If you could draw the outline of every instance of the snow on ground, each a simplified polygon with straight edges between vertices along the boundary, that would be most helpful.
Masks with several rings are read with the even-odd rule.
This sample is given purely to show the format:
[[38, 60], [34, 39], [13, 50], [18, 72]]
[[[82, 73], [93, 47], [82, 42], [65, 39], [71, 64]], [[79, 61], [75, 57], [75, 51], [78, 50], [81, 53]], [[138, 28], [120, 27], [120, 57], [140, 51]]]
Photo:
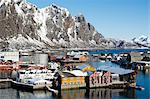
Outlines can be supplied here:
[[16, 12], [20, 15], [23, 15], [24, 13], [20, 7], [16, 4], [15, 5]]
[[33, 18], [36, 23], [40, 25], [40, 29], [36, 31], [38, 32], [38, 34], [41, 38], [41, 40], [45, 41], [47, 43], [52, 46], [54, 46], [53, 42], [49, 39], [48, 39], [46, 35], [47, 35], [47, 30], [46, 21], [49, 16], [48, 17], [48, 13], [45, 13], [45, 9], [46, 10], [44, 7], [43, 9], [39, 9], [41, 10], [35, 12], [34, 17], [35, 18]]

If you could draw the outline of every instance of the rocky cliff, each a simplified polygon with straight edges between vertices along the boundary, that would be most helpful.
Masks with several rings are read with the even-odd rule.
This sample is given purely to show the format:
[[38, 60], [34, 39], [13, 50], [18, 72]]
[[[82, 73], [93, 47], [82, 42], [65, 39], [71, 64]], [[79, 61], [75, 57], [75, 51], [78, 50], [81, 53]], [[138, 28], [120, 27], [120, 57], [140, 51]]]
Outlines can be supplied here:
[[50, 47], [90, 47], [99, 46], [101, 45], [101, 41], [104, 37], [99, 33], [96, 30], [90, 23], [88, 23], [83, 15], [75, 16], [71, 16], [71, 15], [67, 9], [54, 5], [54, 4], [45, 8], [39, 9], [34, 5], [29, 3], [24, 0], [1, 0], [0, 3], [0, 41], [1, 45], [0, 46], [1, 48], [18, 49], [34, 48], [39, 47], [39, 48]]
[[127, 46], [133, 46], [133, 44], [125, 42], [126, 41], [117, 41], [113, 39], [105, 39], [104, 36], [97, 32], [95, 28], [90, 24], [92, 23], [87, 22], [85, 17], [82, 15], [75, 16], [71, 16], [71, 15], [67, 9], [65, 8], [60, 7], [54, 4], [45, 8], [40, 9], [34, 5], [30, 3], [25, 0], [0, 0], [0, 49], [10, 49], [8, 50], [17, 49], [32, 49], [49, 48], [53, 47], [58, 48], [64, 47], [73, 48], [91, 48], [95, 47], [102, 48], [123, 48]]

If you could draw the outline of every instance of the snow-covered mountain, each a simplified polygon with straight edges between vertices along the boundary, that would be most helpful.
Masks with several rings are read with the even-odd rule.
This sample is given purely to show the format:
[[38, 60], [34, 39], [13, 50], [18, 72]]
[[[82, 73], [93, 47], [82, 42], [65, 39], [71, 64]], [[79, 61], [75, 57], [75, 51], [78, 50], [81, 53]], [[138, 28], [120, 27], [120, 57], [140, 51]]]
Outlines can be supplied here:
[[146, 47], [150, 48], [150, 38], [147, 36], [143, 35], [137, 38], [136, 37], [132, 39], [133, 43], [137, 44], [139, 47]]
[[45, 8], [40, 9], [34, 5], [30, 3], [25, 0], [0, 0], [0, 49], [39, 49], [43, 48], [60, 47], [64, 47], [77, 48], [75, 47], [84, 48], [91, 48], [95, 47], [104, 48], [124, 48], [128, 47], [137, 46], [130, 43], [121, 40], [119, 41], [112, 39], [106, 39], [102, 34], [98, 33], [94, 27], [90, 23], [86, 21], [85, 17], [81, 14], [77, 16], [71, 16], [71, 15], [67, 9], [65, 8], [60, 7], [54, 4]]
[[0, 40], [0, 44], [2, 48], [18, 49], [22, 49], [29, 48], [34, 47], [32, 48], [38, 47], [42, 48], [47, 47], [83, 47], [102, 46], [101, 41], [104, 37], [99, 33], [96, 30], [90, 23], [86, 22], [84, 15], [72, 16], [71, 15], [67, 9], [65, 8], [60, 7], [53, 4], [52, 5], [45, 8], [40, 9], [38, 8], [34, 5], [29, 3], [24, 0], [0, 0]]

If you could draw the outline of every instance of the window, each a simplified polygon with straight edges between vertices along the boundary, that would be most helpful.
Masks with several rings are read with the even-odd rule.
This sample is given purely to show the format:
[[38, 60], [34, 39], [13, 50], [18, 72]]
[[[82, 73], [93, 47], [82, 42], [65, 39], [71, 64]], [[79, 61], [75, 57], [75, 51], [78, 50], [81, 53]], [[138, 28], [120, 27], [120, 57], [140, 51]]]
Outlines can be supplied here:
[[1, 58], [4, 58], [4, 56], [1, 56]]
[[25, 74], [25, 72], [20, 72], [20, 74]]

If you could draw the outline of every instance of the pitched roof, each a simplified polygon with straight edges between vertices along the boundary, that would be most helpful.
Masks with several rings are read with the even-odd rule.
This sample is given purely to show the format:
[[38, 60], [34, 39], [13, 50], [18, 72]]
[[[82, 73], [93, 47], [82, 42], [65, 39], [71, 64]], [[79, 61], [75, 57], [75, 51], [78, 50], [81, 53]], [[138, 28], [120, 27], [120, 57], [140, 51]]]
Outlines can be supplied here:
[[96, 69], [98, 70], [106, 71], [117, 74], [122, 75], [128, 74], [134, 72], [134, 71], [129, 69], [125, 69], [118, 67], [105, 66], [101, 66]]
[[75, 70], [71, 71], [63, 71], [63, 73], [70, 73], [76, 76], [87, 76], [87, 73], [85, 72], [80, 71], [82, 70]]
[[82, 64], [82, 65], [75, 67], [78, 69], [82, 70], [83, 72], [88, 71], [96, 71], [95, 67], [92, 66], [88, 64]]

